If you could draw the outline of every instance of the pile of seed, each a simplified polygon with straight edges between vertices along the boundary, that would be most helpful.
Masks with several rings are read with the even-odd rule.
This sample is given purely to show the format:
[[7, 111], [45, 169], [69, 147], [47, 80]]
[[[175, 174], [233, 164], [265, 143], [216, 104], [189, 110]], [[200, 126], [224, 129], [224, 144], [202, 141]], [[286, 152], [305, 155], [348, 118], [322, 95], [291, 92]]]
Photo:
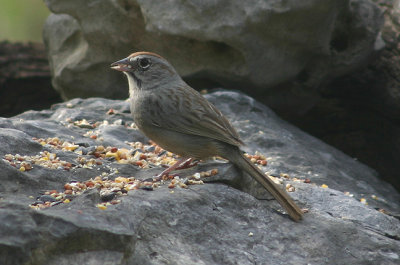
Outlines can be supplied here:
[[59, 150], [74, 152], [79, 155], [76, 160], [78, 165], [85, 168], [90, 168], [96, 165], [102, 165], [101, 160], [106, 159], [109, 161], [114, 161], [123, 164], [133, 164], [143, 168], [153, 167], [162, 165], [167, 166], [174, 164], [177, 160], [175, 155], [164, 150], [151, 141], [150, 144], [146, 145], [140, 142], [125, 142], [129, 145], [133, 147], [133, 149], [121, 148], [113, 147], [109, 146], [105, 147], [101, 145], [89, 148], [83, 148], [71, 142], [65, 141], [55, 137], [46, 139], [40, 138], [32, 138], [36, 141], [44, 146]]
[[[124, 142], [133, 148], [131, 149], [108, 146], [106, 147], [101, 145], [87, 148], [78, 145], [72, 142], [62, 140], [57, 137], [44, 139], [42, 138], [32, 138], [42, 145], [53, 149], [77, 153], [76, 165], [61, 160], [53, 153], [46, 151], [40, 152], [40, 154], [35, 156], [27, 156], [6, 154], [4, 159], [12, 165], [22, 171], [27, 171], [32, 169], [34, 165], [38, 165], [48, 168], [69, 170], [73, 167], [92, 168], [96, 166], [103, 165], [104, 161], [120, 163], [121, 164], [132, 164], [144, 169], [152, 167], [167, 167], [173, 165], [177, 160], [176, 155], [164, 150], [152, 141], [147, 144], [140, 142]], [[161, 181], [156, 182], [151, 179], [146, 181], [138, 180], [133, 177], [118, 177], [114, 179], [108, 179], [111, 174], [103, 173], [102, 175], [84, 182], [73, 182], [65, 184], [64, 191], [51, 190], [38, 197], [36, 202], [30, 205], [32, 208], [41, 209], [53, 206], [62, 203], [68, 203], [83, 192], [89, 189], [98, 189], [102, 203], [96, 205], [101, 209], [106, 209], [108, 205], [117, 204], [121, 201], [115, 198], [119, 196], [125, 195], [130, 191], [139, 189], [152, 190], [161, 185], [168, 185], [168, 188], [173, 189], [177, 187], [186, 189], [188, 185], [203, 184], [203, 178], [218, 174], [217, 168], [206, 172], [199, 172], [183, 179], [175, 174], [164, 176]], [[102, 124], [108, 123], [107, 121], [91, 123], [84, 119], [79, 121], [68, 120], [68, 126], [76, 126], [81, 128], [92, 129], [96, 128]], [[254, 155], [248, 154], [244, 155], [260, 168], [267, 165], [267, 158], [262, 154], [257, 151]], [[283, 179], [290, 179], [307, 183], [311, 183], [309, 179], [304, 179], [290, 178], [286, 173], [279, 176], [271, 176], [267, 173], [272, 180], [278, 184], [283, 184]], [[85, 133], [85, 135], [97, 140], [97, 132], [89, 131]], [[286, 184], [286, 190], [294, 193], [295, 189], [291, 184]], [[134, 123], [129, 127], [135, 129]], [[114, 169], [114, 173], [119, 172]]]
[[267, 161], [266, 157], [257, 151], [256, 151], [254, 155], [251, 155], [246, 153], [245, 156], [250, 159], [251, 162], [255, 164], [262, 165], [260, 166], [265, 166], [267, 165]]
[[95, 156], [97, 158], [112, 159], [121, 164], [132, 164], [138, 166], [142, 168], [148, 168], [162, 165], [167, 166], [173, 165], [177, 160], [176, 156], [173, 154], [164, 150], [155, 144], [153, 143], [146, 145], [140, 142], [125, 142], [134, 148], [130, 150], [125, 148], [97, 146], [94, 151], [88, 154]]
[[31, 208], [36, 209], [43, 209], [63, 203], [70, 203], [75, 197], [80, 195], [87, 190], [96, 189], [99, 191], [100, 198], [102, 202], [95, 205], [100, 209], [105, 210], [110, 205], [118, 204], [122, 201], [118, 197], [129, 194], [128, 192], [140, 189], [151, 191], [162, 185], [168, 185], [168, 188], [173, 189], [177, 187], [182, 188], [186, 188], [190, 185], [203, 184], [202, 178], [210, 177], [218, 173], [217, 168], [209, 171], [196, 173], [191, 176], [183, 178], [173, 175], [163, 176], [162, 181], [153, 181], [152, 179], [142, 180], [136, 179], [133, 177], [125, 177], [119, 176], [112, 180], [107, 177], [96, 176], [93, 180], [92, 178], [84, 182], [73, 181], [64, 185], [64, 190], [59, 192], [60, 191], [54, 190], [46, 191], [43, 195], [38, 197], [36, 201], [30, 205]]
[[8, 162], [11, 166], [15, 167], [21, 171], [28, 171], [32, 169], [34, 165], [38, 165], [47, 168], [52, 169], [56, 169], [71, 170], [72, 164], [66, 161], [61, 160], [53, 153], [47, 151], [39, 152], [39, 155], [31, 156], [25, 156], [17, 154], [14, 155], [10, 154], [6, 154], [3, 159]]

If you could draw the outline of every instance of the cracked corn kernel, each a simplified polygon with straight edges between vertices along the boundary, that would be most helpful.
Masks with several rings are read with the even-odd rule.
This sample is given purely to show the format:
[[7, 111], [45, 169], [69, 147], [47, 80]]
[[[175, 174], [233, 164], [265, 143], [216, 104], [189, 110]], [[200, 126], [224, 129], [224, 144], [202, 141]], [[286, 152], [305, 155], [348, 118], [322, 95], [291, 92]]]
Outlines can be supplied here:
[[187, 185], [185, 183], [179, 182], [179, 186], [182, 188], [187, 188]]
[[116, 177], [114, 181], [118, 183], [128, 183], [129, 181], [130, 180], [124, 177]]
[[322, 184], [321, 187], [324, 188], [328, 188], [328, 185], [324, 184]]
[[280, 175], [281, 177], [289, 179], [291, 177], [289, 175], [285, 173], [281, 173]]
[[65, 142], [62, 144], [62, 148], [67, 151], [72, 151], [76, 150], [79, 146], [77, 145]]
[[115, 153], [108, 151], [110, 152], [108, 152], [104, 155], [107, 157], [113, 157], [118, 160], [119, 160], [119, 157], [117, 153]]
[[286, 190], [289, 192], [294, 192], [295, 191], [295, 187], [290, 184], [286, 184]]
[[347, 196], [353, 197], [354, 195], [347, 191], [343, 193]]
[[200, 185], [205, 183], [201, 180], [197, 180], [199, 181], [190, 179], [188, 181], [189, 186], [190, 185], [195, 185], [200, 184]]
[[263, 166], [267, 165], [267, 161], [265, 160], [259, 160], [261, 159], [257, 160], [257, 163]]
[[66, 199], [62, 202], [65, 203], [70, 203], [70, 200], [68, 199]]
[[281, 179], [267, 174], [267, 175], [274, 183], [279, 184], [283, 184], [283, 181]]
[[98, 204], [96, 205], [97, 207], [98, 208], [102, 210], [106, 210], [107, 208], [107, 206], [102, 204]]

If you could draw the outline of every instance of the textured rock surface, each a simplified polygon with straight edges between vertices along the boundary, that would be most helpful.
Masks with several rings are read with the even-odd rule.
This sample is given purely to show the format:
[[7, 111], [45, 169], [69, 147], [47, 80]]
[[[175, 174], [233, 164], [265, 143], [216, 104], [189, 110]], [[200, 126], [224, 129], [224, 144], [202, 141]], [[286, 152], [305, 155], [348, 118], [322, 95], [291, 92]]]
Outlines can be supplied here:
[[[210, 179], [211, 183], [191, 186], [187, 189], [175, 188], [173, 194], [164, 184], [153, 191], [135, 190], [121, 197], [122, 202], [103, 211], [95, 206], [99, 199], [98, 191], [92, 190], [84, 193], [67, 204], [60, 204], [44, 210], [32, 210], [28, 205], [43, 191], [53, 189], [62, 190], [65, 183], [72, 180], [83, 181], [117, 167], [119, 173], [110, 176], [133, 176], [146, 179], [161, 169], [140, 170], [135, 165], [119, 164], [108, 159], [94, 169], [76, 168], [69, 171], [35, 166], [29, 171], [21, 172], [0, 158], [0, 264], [241, 264], [398, 264], [400, 248], [400, 222], [398, 218], [376, 211], [381, 208], [398, 217], [400, 210], [400, 195], [389, 185], [379, 180], [374, 171], [349, 157], [281, 120], [271, 111], [250, 98], [237, 93], [220, 91], [207, 95], [231, 120], [240, 133], [250, 152], [260, 151], [268, 157], [268, 165], [265, 169], [274, 174], [286, 173], [293, 177], [311, 179], [311, 185], [287, 179], [297, 190], [289, 194], [303, 207], [310, 209], [301, 223], [295, 223], [277, 211], [280, 207], [274, 200], [259, 200], [251, 195], [259, 193], [258, 185], [235, 170], [229, 163], [211, 162], [199, 165], [194, 171], [218, 167], [220, 173]], [[75, 152], [62, 151], [38, 144], [32, 137], [57, 137], [90, 147], [101, 144], [129, 148], [125, 141], [146, 141], [138, 131], [117, 124], [132, 122], [127, 102], [94, 98], [85, 100], [77, 99], [40, 112], [27, 112], [11, 119], [0, 119], [0, 156], [7, 154], [35, 155], [44, 150], [53, 151], [62, 159], [75, 164], [78, 156]], [[109, 125], [103, 125], [93, 129], [99, 133], [97, 140], [82, 136], [90, 129], [65, 126], [67, 117], [73, 120], [109, 121]], [[367, 198], [368, 205], [359, 202], [360, 198]], [[112, 107], [117, 114], [105, 114]], [[346, 191], [352, 193], [354, 197], [344, 195]], [[330, 188], [322, 188], [320, 184], [327, 184]]]
[[382, 43], [378, 34], [383, 21], [379, 9], [367, 0], [331, 0], [322, 2], [317, 0], [297, 1], [230, 1], [226, 0], [158, 1], [125, 0], [113, 1], [76, 0], [67, 2], [60, 0], [45, 0], [52, 14], [47, 21], [44, 30], [44, 38], [47, 45], [53, 76], [53, 85], [66, 98], [99, 96], [120, 98], [126, 95], [121, 76], [107, 70], [107, 66], [113, 61], [138, 50], [148, 50], [160, 53], [171, 62], [186, 79], [198, 87], [213, 87], [217, 84], [232, 88], [252, 90], [256, 88], [264, 90], [275, 85], [298, 79], [310, 86], [315, 86], [333, 77], [347, 73], [365, 63], [373, 52], [382, 48]]
[[335, 79], [331, 84], [322, 87], [313, 93], [301, 93], [304, 89], [297, 87], [285, 95], [285, 88], [281, 87], [275, 90], [282, 92], [281, 97], [274, 95], [263, 101], [286, 120], [322, 140], [367, 164], [379, 172], [381, 177], [392, 184], [400, 191], [400, 163], [397, 155], [400, 151], [400, 56], [400, 5], [398, 0], [374, 0], [385, 14], [385, 22], [382, 32], [382, 38], [386, 45], [380, 56], [365, 68], [343, 77]]

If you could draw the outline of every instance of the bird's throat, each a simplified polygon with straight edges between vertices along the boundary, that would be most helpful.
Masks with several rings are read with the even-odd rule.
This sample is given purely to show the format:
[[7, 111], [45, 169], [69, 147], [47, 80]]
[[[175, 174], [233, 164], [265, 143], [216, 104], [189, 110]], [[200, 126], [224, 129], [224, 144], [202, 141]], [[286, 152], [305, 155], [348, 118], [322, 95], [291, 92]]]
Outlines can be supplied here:
[[140, 90], [141, 88], [142, 83], [140, 79], [139, 79], [132, 73], [124, 72], [127, 77], [129, 86], [129, 93], [131, 98], [132, 98], [135, 92], [135, 90]]

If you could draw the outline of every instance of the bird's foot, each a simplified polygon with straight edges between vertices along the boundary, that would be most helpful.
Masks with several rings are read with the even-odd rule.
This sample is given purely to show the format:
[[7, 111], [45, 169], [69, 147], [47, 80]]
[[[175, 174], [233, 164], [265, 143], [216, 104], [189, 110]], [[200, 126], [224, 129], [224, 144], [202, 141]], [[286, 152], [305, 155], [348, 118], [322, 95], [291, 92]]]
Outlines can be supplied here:
[[163, 171], [159, 174], [157, 176], [153, 177], [153, 181], [156, 182], [162, 180], [163, 176], [168, 176], [171, 171], [189, 168], [197, 165], [198, 163], [198, 161], [193, 161], [193, 159], [191, 158], [182, 158], [179, 160], [174, 164]]
[[190, 158], [184, 161], [180, 164], [179, 165], [175, 170], [178, 170], [190, 168], [195, 166], [200, 162], [197, 160], [192, 159], [194, 158]]

